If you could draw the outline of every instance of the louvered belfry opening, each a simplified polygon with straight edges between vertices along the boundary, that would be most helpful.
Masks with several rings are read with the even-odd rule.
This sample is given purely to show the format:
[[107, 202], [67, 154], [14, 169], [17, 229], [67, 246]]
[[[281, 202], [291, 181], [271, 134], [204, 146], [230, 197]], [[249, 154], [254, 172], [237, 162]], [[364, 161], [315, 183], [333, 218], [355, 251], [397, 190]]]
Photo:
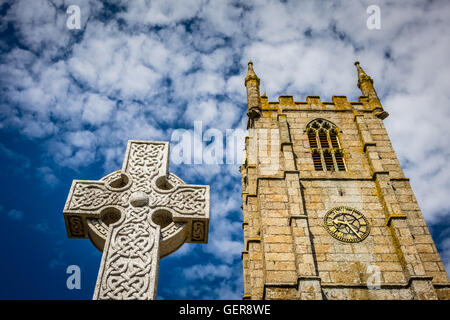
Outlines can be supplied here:
[[322, 155], [318, 152], [320, 151], [313, 151], [312, 156], [315, 170], [318, 171], [323, 171], [321, 156]]
[[346, 167], [344, 159], [344, 152], [339, 141], [339, 129], [332, 123], [324, 119], [317, 119], [309, 123], [306, 130], [311, 151], [315, 171], [327, 171], [331, 172], [338, 171], [346, 171]]
[[310, 148], [318, 148], [318, 146], [316, 138], [316, 132], [313, 130], [309, 130], [308, 132], [308, 136], [309, 140]]
[[329, 133], [331, 144], [334, 149], [338, 149], [340, 148], [337, 135], [337, 129], [333, 129], [329, 131]]
[[335, 171], [333, 159], [332, 154], [329, 150], [325, 149], [323, 152], [324, 161], [325, 161], [326, 170], [329, 171]]
[[337, 166], [339, 171], [346, 171], [346, 168], [344, 163], [343, 154], [341, 151], [336, 151], [334, 154], [336, 161]]
[[318, 134], [319, 135], [320, 145], [322, 149], [327, 149], [329, 148], [329, 144], [327, 135], [327, 131], [323, 129], [321, 129]]

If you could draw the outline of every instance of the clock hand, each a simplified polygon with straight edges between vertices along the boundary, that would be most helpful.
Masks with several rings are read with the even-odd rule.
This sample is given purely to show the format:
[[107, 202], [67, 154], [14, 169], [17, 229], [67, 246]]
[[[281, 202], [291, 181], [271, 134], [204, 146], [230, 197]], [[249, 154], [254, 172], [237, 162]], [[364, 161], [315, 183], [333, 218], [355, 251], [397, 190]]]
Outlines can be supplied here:
[[349, 227], [356, 236], [361, 239], [361, 237], [359, 235], [348, 222], [344, 223]]
[[333, 223], [338, 224], [346, 224], [346, 222], [341, 220], [335, 219], [334, 218]]
[[333, 223], [338, 224], [342, 224], [347, 225], [356, 236], [361, 239], [361, 237], [359, 235], [350, 224], [346, 221], [338, 220], [339, 219], [335, 219], [334, 218]]

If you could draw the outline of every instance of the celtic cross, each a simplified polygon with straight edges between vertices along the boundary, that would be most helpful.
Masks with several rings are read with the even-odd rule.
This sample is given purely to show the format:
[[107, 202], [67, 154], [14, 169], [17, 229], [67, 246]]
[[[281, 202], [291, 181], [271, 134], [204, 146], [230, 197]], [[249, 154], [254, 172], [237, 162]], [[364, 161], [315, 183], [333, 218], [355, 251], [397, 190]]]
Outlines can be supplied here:
[[144, 300], [155, 299], [156, 295], [159, 267], [159, 260], [177, 250], [184, 242], [199, 243], [207, 243], [209, 226], [209, 186], [187, 185], [177, 176], [168, 172], [169, 154], [169, 142], [129, 141], [122, 169], [107, 175], [98, 181], [80, 180], [74, 179], [63, 212], [69, 238], [89, 238], [96, 247], [103, 253], [93, 299], [135, 299]]

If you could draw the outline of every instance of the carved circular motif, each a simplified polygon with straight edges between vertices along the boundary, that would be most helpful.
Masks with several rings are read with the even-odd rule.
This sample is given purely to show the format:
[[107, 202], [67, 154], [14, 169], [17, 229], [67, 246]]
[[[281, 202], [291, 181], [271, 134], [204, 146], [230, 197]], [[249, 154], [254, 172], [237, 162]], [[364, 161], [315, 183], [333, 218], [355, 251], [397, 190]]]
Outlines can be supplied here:
[[[160, 259], [170, 254], [183, 244], [186, 238], [187, 228], [187, 224], [183, 222], [175, 222], [173, 221], [167, 225], [165, 223], [161, 230]], [[89, 237], [95, 246], [102, 252], [107, 237], [109, 228], [107, 224], [99, 218], [87, 218], [87, 223], [89, 231]], [[132, 181], [131, 177], [127, 172], [116, 171], [102, 178], [101, 181], [105, 181], [105, 185], [108, 190], [115, 191], [114, 194], [120, 194], [118, 191], [126, 190], [130, 188]], [[179, 185], [185, 185], [184, 181], [173, 173], [169, 173], [167, 177], [168, 189], [170, 189]], [[118, 204], [118, 205], [125, 208], [130, 204], [137, 208], [133, 204], [131, 198], [136, 192], [130, 195], [130, 191], [126, 191]], [[164, 190], [157, 187], [154, 181], [152, 183], [153, 191], [158, 190]], [[146, 194], [149, 203], [151, 201]], [[122, 186], [125, 182], [125, 186]]]
[[325, 228], [331, 236], [341, 241], [351, 243], [364, 241], [363, 240], [368, 236], [370, 231], [369, 222], [363, 214], [357, 210], [346, 206], [342, 206], [328, 210], [324, 217], [324, 226]]
[[145, 192], [139, 191], [135, 191], [137, 192], [132, 193], [129, 200], [131, 205], [132, 205], [135, 207], [141, 207], [147, 205], [149, 202], [149, 198]]

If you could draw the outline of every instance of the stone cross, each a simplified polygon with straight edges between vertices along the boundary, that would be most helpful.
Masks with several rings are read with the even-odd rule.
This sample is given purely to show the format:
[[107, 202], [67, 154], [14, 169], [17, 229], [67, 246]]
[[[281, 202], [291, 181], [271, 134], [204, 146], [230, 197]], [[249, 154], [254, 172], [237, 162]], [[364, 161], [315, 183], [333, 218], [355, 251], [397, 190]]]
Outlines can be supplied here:
[[177, 250], [184, 242], [199, 243], [207, 243], [209, 226], [209, 186], [188, 185], [176, 175], [168, 172], [169, 154], [169, 142], [129, 141], [122, 169], [107, 175], [98, 181], [82, 180], [74, 180], [63, 212], [69, 238], [89, 238], [96, 247], [103, 253], [94, 295], [94, 299], [127, 299], [146, 300], [155, 299], [156, 295], [159, 267], [159, 260]]

